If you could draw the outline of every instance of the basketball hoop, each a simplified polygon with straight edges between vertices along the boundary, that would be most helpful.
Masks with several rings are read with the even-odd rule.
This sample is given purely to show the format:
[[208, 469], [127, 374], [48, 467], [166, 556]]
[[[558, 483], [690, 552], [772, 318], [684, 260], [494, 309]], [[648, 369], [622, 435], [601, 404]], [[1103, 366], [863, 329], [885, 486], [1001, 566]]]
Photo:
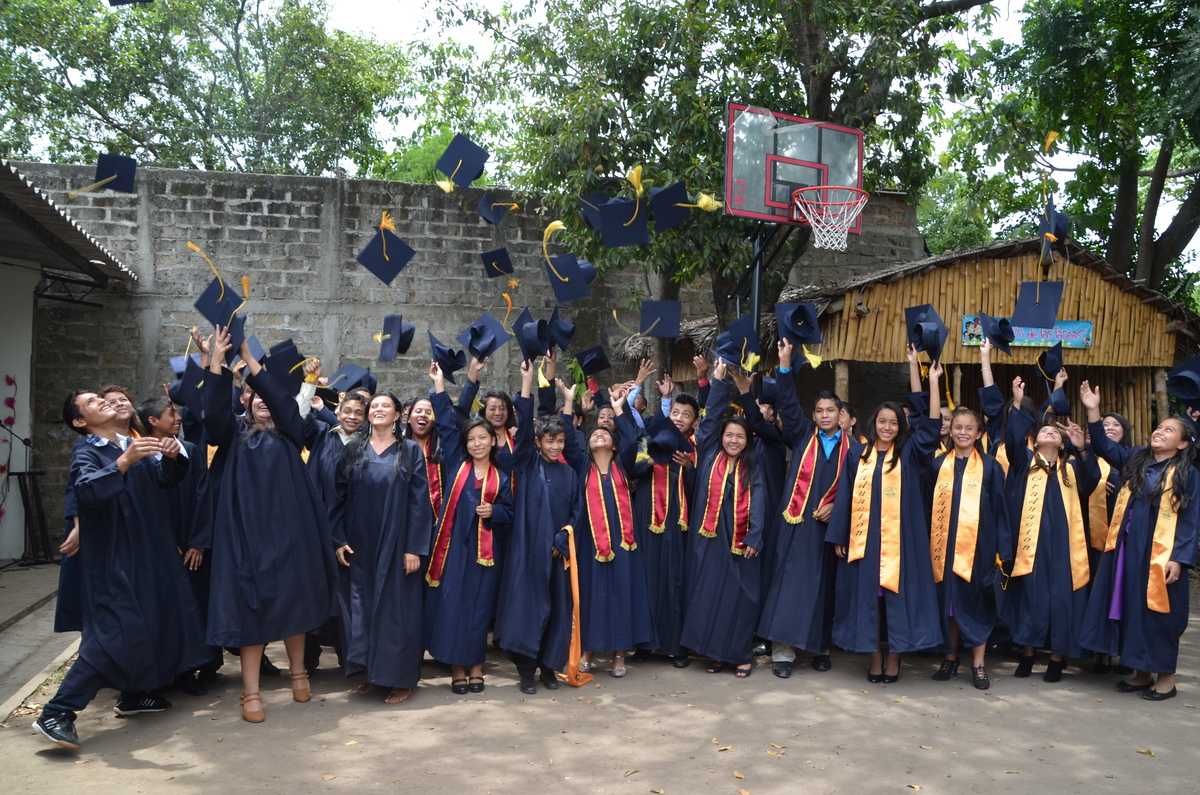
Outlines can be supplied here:
[[791, 221], [806, 221], [814, 231], [814, 248], [846, 250], [848, 231], [854, 224], [869, 197], [868, 192], [852, 187], [820, 185], [798, 189], [792, 193]]

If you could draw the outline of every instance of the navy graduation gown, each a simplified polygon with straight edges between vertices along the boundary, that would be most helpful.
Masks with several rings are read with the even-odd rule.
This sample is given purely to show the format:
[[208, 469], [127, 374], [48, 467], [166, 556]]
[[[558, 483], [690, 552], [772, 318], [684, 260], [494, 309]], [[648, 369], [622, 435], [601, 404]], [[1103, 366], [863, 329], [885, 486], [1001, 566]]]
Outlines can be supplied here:
[[[1081, 633], [1088, 596], [1088, 588], [1073, 589], [1068, 522], [1056, 467], [1046, 485], [1034, 564], [1031, 573], [1010, 578], [1003, 607], [1005, 622], [1010, 627], [1014, 644], [1047, 649], [1052, 653], [1076, 658], [1084, 655]], [[1010, 466], [1006, 485], [1013, 551], [1002, 558], [1015, 561], [1015, 546], [1019, 541], [1019, 524], [1023, 509], [1025, 489], [1034, 453], [1025, 446], [1026, 433], [1037, 423], [1028, 412], [1014, 408], [1010, 412], [1006, 430], [1006, 447], [1009, 451]], [[1087, 497], [1099, 481], [1099, 470], [1094, 457], [1090, 456], [1085, 460], [1059, 458], [1057, 465], [1071, 467], [1069, 475], [1079, 497], [1081, 511], [1086, 512]]]
[[580, 487], [574, 470], [565, 463], [544, 461], [534, 444], [533, 399], [519, 396], [514, 400], [518, 421], [518, 428], [513, 460], [515, 484], [513, 526], [505, 553], [495, 631], [505, 652], [541, 660], [543, 666], [560, 671], [566, 666], [569, 653], [573, 605], [568, 571], [562, 561], [552, 557], [552, 549], [569, 556], [567, 525], [578, 528], [580, 519]]
[[[729, 401], [730, 385], [723, 381], [713, 381], [705, 415], [697, 432], [698, 474], [690, 512], [690, 540], [687, 557], [684, 621], [680, 644], [716, 661], [737, 664], [752, 662], [753, 637], [760, 611], [761, 558], [733, 554], [735, 493], [732, 471], [726, 482], [726, 489], [714, 537], [700, 536], [712, 473], [717, 457], [724, 454], [720, 434], [722, 418]], [[762, 469], [760, 465], [756, 469], [751, 493], [749, 529], [743, 543], [748, 547], [761, 550], [766, 509], [766, 492]], [[743, 455], [753, 455], [749, 445]]]
[[[614, 559], [604, 562], [596, 560], [596, 548], [590, 514], [586, 506], [586, 489], [592, 461], [570, 428], [568, 415], [561, 416], [569, 425], [564, 457], [575, 470], [580, 485], [581, 521], [576, 533], [576, 551], [579, 568], [581, 644], [584, 651], [595, 652], [621, 651], [652, 641], [654, 633], [649, 611], [643, 555], [640, 545], [630, 551], [623, 548], [615, 486], [611, 473], [619, 466], [627, 474], [636, 457], [636, 432], [630, 433], [611, 463], [609, 473], [599, 475], [601, 491], [610, 525], [610, 543]], [[626, 474], [627, 487], [633, 483]], [[627, 408], [620, 416], [624, 417], [631, 409]], [[630, 504], [632, 517], [632, 494]]]
[[[995, 625], [1003, 592], [1000, 588], [1000, 575], [995, 566], [996, 554], [1008, 561], [1013, 545], [1004, 489], [1004, 472], [993, 457], [984, 454], [978, 525], [970, 582], [954, 573], [955, 549], [961, 505], [963, 479], [969, 458], [956, 458], [942, 582], [936, 583], [939, 614], [945, 639], [950, 640], [949, 619], [952, 615], [957, 623], [962, 644], [967, 647], [977, 646], [986, 642]], [[953, 451], [937, 457], [926, 474], [930, 494], [934, 494], [938, 474], [946, 456], [956, 456]], [[946, 645], [942, 651], [958, 651]]]
[[213, 473], [220, 461], [219, 493], [211, 497], [214, 510], [211, 589], [207, 638], [210, 645], [233, 647], [259, 645], [304, 633], [321, 625], [336, 609], [335, 595], [336, 567], [325, 511], [300, 455], [303, 444], [302, 423], [296, 401], [276, 384], [268, 372], [246, 377], [270, 409], [276, 431], [252, 430], [233, 414], [231, 399], [232, 374], [226, 370], [219, 374], [209, 373], [204, 382], [206, 432], [210, 442], [218, 447]]
[[[1200, 484], [1194, 471], [1190, 474], [1186, 489], [1191, 502], [1179, 513], [1170, 560], [1180, 563], [1183, 569], [1180, 579], [1166, 587], [1170, 610], [1166, 614], [1150, 610], [1147, 604], [1147, 589], [1154, 532], [1159, 512], [1160, 495], [1149, 499], [1131, 495], [1123, 521], [1118, 546], [1102, 555], [1096, 570], [1082, 630], [1081, 644], [1102, 653], [1120, 655], [1121, 663], [1142, 671], [1157, 673], [1175, 673], [1178, 655], [1179, 638], [1187, 627], [1189, 614], [1189, 577], [1186, 570], [1195, 565], [1197, 553], [1197, 529], [1200, 524]], [[1124, 467], [1137, 449], [1114, 444], [1104, 436], [1101, 422], [1089, 426], [1095, 450], [1116, 469]], [[1154, 493], [1157, 482], [1165, 476], [1169, 462], [1153, 462], [1147, 470], [1145, 486], [1147, 493]], [[1120, 562], [1122, 571], [1120, 619], [1108, 618]]]
[[108, 685], [124, 691], [150, 690], [167, 684], [175, 675], [204, 666], [211, 656], [204, 643], [201, 621], [158, 490], [175, 487], [188, 473], [188, 460], [181, 455], [174, 459], [165, 456], [141, 459], [122, 474], [117, 466], [121, 446], [91, 435], [74, 448], [69, 473], [80, 521], [80, 566], [82, 593], [82, 637], [79, 656], [100, 673]]
[[[348, 675], [366, 672], [369, 683], [391, 688], [413, 688], [418, 684], [424, 651], [422, 568], [405, 575], [404, 554], [425, 556], [429, 553], [431, 518], [424, 456], [416, 443], [402, 438], [378, 454], [368, 442], [364, 449], [366, 459], [355, 469], [347, 471], [345, 447], [336, 473], [335, 494], [330, 513], [334, 549], [347, 544], [354, 550], [349, 566], [339, 566], [338, 594], [344, 671]], [[396, 456], [404, 456], [405, 475], [396, 474]]]
[[[816, 654], [829, 649], [831, 644], [837, 559], [833, 545], [826, 542], [827, 524], [816, 519], [813, 514], [821, 497], [829, 490], [837, 474], [840, 438], [827, 458], [822, 442], [817, 438], [816, 463], [802, 522], [793, 525], [783, 518], [798, 477], [805, 449], [818, 431], [799, 404], [792, 375], [785, 372], [778, 377], [777, 407], [784, 425], [784, 436], [793, 453], [780, 498], [773, 505], [766, 524], [776, 526], [777, 545], [773, 558], [774, 572], [766, 589], [758, 635]], [[847, 463], [861, 456], [862, 444], [851, 439], [846, 456]], [[843, 477], [838, 491], [853, 488]]]
[[335, 486], [337, 470], [345, 444], [338, 430], [340, 424], [332, 425], [322, 420], [313, 418], [311, 414], [305, 424], [306, 437], [305, 445], [309, 452], [306, 465], [313, 479], [319, 497], [328, 510], [336, 499]]
[[[60, 562], [58, 590], [55, 607], [54, 633], [77, 632], [82, 630], [82, 577], [80, 551], [72, 556], [61, 555]], [[64, 541], [74, 527], [73, 517], [78, 516], [78, 506], [74, 494], [72, 482], [68, 479], [64, 495]], [[81, 437], [75, 441], [72, 453], [86, 441]]]
[[[426, 647], [435, 659], [446, 664], [468, 666], [483, 663], [487, 653], [489, 628], [495, 613], [503, 554], [500, 538], [510, 532], [512, 520], [512, 493], [509, 477], [500, 471], [498, 496], [492, 506], [492, 515], [489, 525], [492, 532], [493, 566], [478, 564], [479, 523], [475, 512], [482, 499], [482, 484], [475, 486], [473, 472], [460, 495], [440, 583], [437, 587], [426, 586], [424, 634]], [[434, 416], [447, 471], [443, 512], [449, 504], [454, 480], [461, 465], [466, 460], [460, 442], [460, 431], [448, 397], [444, 392], [433, 395]], [[436, 538], [436, 526], [430, 537], [430, 553]]]
[[[939, 443], [941, 421], [921, 414], [908, 418], [913, 430], [899, 453], [902, 480], [900, 514], [900, 577], [898, 594], [884, 588], [882, 598], [886, 611], [887, 640], [889, 653], [904, 653], [941, 647], [944, 642], [933, 578], [929, 544], [929, 522], [922, 486], [922, 469]], [[835, 607], [832, 641], [847, 651], [863, 653], [878, 651], [880, 634], [880, 577], [881, 491], [885, 456], [876, 456], [868, 534], [863, 557], [854, 562], [839, 558], [835, 590]], [[843, 476], [846, 488], [839, 488], [826, 537], [829, 543], [848, 547], [854, 482], [861, 462], [861, 456], [847, 459]]]
[[743, 410], [744, 417], [754, 431], [753, 450], [756, 462], [762, 472], [765, 497], [764, 521], [760, 568], [761, 576], [760, 593], [764, 595], [768, 592], [776, 563], [779, 526], [773, 519], [775, 508], [779, 503], [788, 468], [787, 447], [784, 437], [777, 426], [765, 419], [752, 395], [746, 394], [737, 396], [737, 403]]

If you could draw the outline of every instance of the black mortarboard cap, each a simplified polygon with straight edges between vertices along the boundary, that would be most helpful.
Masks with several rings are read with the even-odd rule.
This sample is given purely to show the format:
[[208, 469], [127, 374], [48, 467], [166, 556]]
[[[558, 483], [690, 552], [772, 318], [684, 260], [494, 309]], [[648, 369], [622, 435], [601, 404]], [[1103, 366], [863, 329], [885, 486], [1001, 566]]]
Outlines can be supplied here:
[[566, 350], [570, 345], [575, 329], [575, 325], [560, 317], [558, 307], [556, 304], [548, 323], [548, 330], [552, 344], [561, 350]]
[[1011, 356], [1010, 345], [1014, 340], [1015, 336], [1010, 320], [1002, 318], [994, 318], [983, 312], [979, 312], [979, 322], [984, 335], [994, 347]]
[[658, 412], [645, 419], [645, 429], [647, 441], [647, 453], [656, 462], [665, 463], [670, 461], [675, 452], [691, 453], [693, 446], [687, 438], [669, 418]]
[[[267, 357], [267, 351], [255, 334], [251, 334], [245, 338], [245, 342], [253, 358], [261, 363]], [[241, 360], [240, 354], [235, 354], [233, 362], [234, 365]]]
[[750, 312], [741, 316], [729, 324], [728, 332], [739, 351], [739, 362], [747, 354], [760, 354], [761, 350], [757, 332], [754, 326], [754, 318]]
[[583, 276], [585, 281], [589, 285], [594, 282], [598, 274], [596, 267], [586, 260], [582, 259], [577, 259], [577, 264], [580, 272]]
[[436, 168], [448, 177], [450, 181], [462, 188], [468, 188], [473, 181], [482, 175], [489, 153], [460, 133], [455, 136], [436, 164]]
[[1063, 368], [1063, 347], [1061, 341], [1053, 346], [1042, 351], [1036, 362], [1039, 372], [1046, 381], [1052, 383], [1060, 370]]
[[501, 248], [481, 253], [485, 276], [490, 279], [513, 274], [514, 270], [507, 248]]
[[931, 303], [918, 306], [904, 308], [908, 341], [918, 350], [926, 352], [932, 361], [940, 360], [943, 347], [950, 332]]
[[611, 200], [600, 206], [602, 244], [607, 248], [615, 248], [649, 243], [646, 202], [639, 200], [618, 198]]
[[678, 337], [681, 319], [681, 302], [677, 300], [657, 301], [642, 301], [639, 324], [639, 333], [650, 337], [670, 339]]
[[1054, 327], [1063, 293], [1064, 282], [1023, 282], [1020, 287], [1018, 298], [1011, 320], [1011, 325], [1015, 327], [1050, 329]]
[[414, 256], [415, 251], [397, 235], [387, 229], [377, 228], [374, 236], [364, 249], [357, 255], [357, 261], [365, 267], [386, 284], [390, 286], [394, 279]]
[[461, 350], [454, 350], [440, 343], [430, 330], [428, 334], [431, 347], [431, 359], [440, 366], [444, 379], [453, 384], [457, 383], [452, 374], [466, 366], [465, 352]]
[[293, 395], [298, 393], [305, 379], [304, 364], [306, 359], [298, 350], [293, 340], [288, 339], [271, 347], [268, 355], [263, 363], [263, 367], [279, 385]]
[[1177, 398], [1193, 408], [1200, 405], [1200, 354], [1169, 371], [1167, 377], [1166, 385], [1169, 392]]
[[610, 368], [611, 364], [602, 346], [599, 345], [585, 350], [577, 354], [576, 358], [579, 365], [585, 375], [592, 376]]
[[490, 195], [485, 193], [480, 202], [476, 208], [476, 213], [486, 221], [493, 225], [498, 225], [513, 206], [513, 202], [500, 202]]
[[822, 342], [816, 307], [810, 302], [799, 302], [797, 303], [779, 303], [775, 305], [778, 333], [781, 338], [785, 338], [794, 345], [816, 345]]
[[590, 291], [585, 274], [581, 271], [580, 264], [574, 254], [569, 253], [556, 257], [552, 257], [550, 263], [543, 263], [545, 272], [557, 300], [560, 304], [589, 297]]
[[650, 203], [654, 213], [655, 231], [662, 232], [688, 220], [691, 214], [691, 208], [678, 205], [685, 205], [689, 203], [689, 199], [685, 182], [681, 180], [663, 189], [652, 188], [650, 194]]
[[415, 325], [402, 319], [402, 315], [389, 315], [384, 318], [382, 331], [379, 338], [380, 346], [378, 361], [385, 362], [393, 362], [398, 355], [407, 353], [412, 343], [415, 333]]
[[579, 202], [580, 208], [587, 224], [593, 230], [600, 231], [603, 225], [601, 219], [599, 208], [609, 200], [609, 196], [603, 192], [598, 192], [579, 196]]
[[757, 402], [767, 405], [775, 405], [778, 393], [777, 382], [775, 378], [763, 376], [760, 382], [758, 394], [756, 398]]
[[340, 392], [346, 392], [356, 388], [363, 387], [374, 395], [377, 378], [367, 369], [351, 362], [347, 362], [328, 379], [327, 388]]
[[464, 332], [456, 338], [458, 343], [472, 356], [481, 361], [490, 356], [507, 342], [510, 336], [505, 330], [501, 322], [489, 313], [487, 311]]
[[101, 188], [128, 193], [133, 193], [137, 166], [137, 162], [135, 158], [109, 154], [101, 154], [98, 159], [95, 179], [96, 183], [108, 180]]
[[169, 362], [173, 372], [178, 377], [183, 375], [187, 367], [187, 359], [193, 359], [199, 365], [201, 357], [199, 353], [193, 353], [188, 356], [181, 355], [170, 358]]
[[552, 344], [547, 321], [538, 319], [526, 322], [514, 329], [522, 354], [522, 360], [530, 360], [546, 354]]
[[1053, 196], [1049, 196], [1044, 211], [1040, 218], [1037, 236], [1040, 242], [1041, 261], [1045, 262], [1051, 259], [1051, 247], [1054, 242], [1064, 242], [1067, 234], [1070, 218], [1068, 214], [1056, 211]]
[[214, 326], [228, 326], [232, 346], [226, 357], [226, 362], [232, 362], [245, 338], [245, 317], [235, 313], [243, 302], [239, 294], [229, 285], [214, 277], [193, 305], [199, 313]]

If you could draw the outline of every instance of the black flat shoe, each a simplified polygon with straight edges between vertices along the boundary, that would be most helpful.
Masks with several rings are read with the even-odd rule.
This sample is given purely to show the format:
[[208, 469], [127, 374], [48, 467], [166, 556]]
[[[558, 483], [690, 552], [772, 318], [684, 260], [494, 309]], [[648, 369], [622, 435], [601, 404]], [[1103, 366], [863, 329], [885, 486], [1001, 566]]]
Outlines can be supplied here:
[[260, 675], [277, 677], [282, 675], [280, 669], [269, 660], [265, 654], [261, 657], [260, 670]]
[[777, 677], [784, 679], [789, 678], [792, 672], [792, 662], [781, 661], [773, 664], [773, 674]]
[[1013, 675], [1019, 678], [1025, 678], [1031, 675], [1036, 655], [1031, 655], [1027, 656], [1023, 655], [1019, 657], [1019, 663]]
[[972, 666], [973, 679], [972, 679], [975, 689], [986, 690], [990, 688], [990, 680], [984, 666], [980, 666], [976, 667]]
[[451, 685], [452, 692], [456, 695], [464, 695], [468, 693], [468, 680], [464, 678], [462, 679], [453, 679]]
[[932, 679], [936, 681], [947, 681], [953, 677], [957, 677], [958, 669], [961, 661], [957, 658], [953, 660], [947, 660], [943, 659], [937, 672], [932, 675]]
[[553, 671], [545, 668], [541, 669], [541, 682], [544, 687], [549, 690], [557, 690], [559, 687], [559, 682], [557, 674]]
[[1177, 688], [1173, 686], [1170, 691], [1164, 693], [1152, 689], [1146, 690], [1142, 695], [1143, 700], [1155, 701], [1164, 701], [1176, 697], [1177, 693]]
[[637, 649], [629, 658], [630, 662], [640, 663], [645, 662], [650, 659], [651, 653], [648, 649]]
[[1056, 683], [1061, 681], [1062, 675], [1067, 663], [1065, 659], [1057, 661], [1051, 659], [1048, 664], [1046, 671], [1044, 672], [1043, 681], [1049, 683]]
[[820, 672], [829, 671], [832, 666], [830, 655], [820, 654], [813, 657], [811, 664], [813, 669]]
[[174, 679], [174, 684], [178, 689], [186, 694], [194, 696], [201, 696], [206, 695], [208, 691], [206, 687], [200, 683], [194, 672], [180, 674]]
[[1143, 684], [1138, 685], [1132, 684], [1125, 680], [1119, 680], [1115, 685], [1115, 690], [1122, 693], [1130, 693], [1150, 690], [1153, 686], [1154, 682], [1151, 680]]
[[520, 681], [519, 688], [522, 693], [528, 695], [533, 695], [537, 693], [537, 687], [532, 677], [527, 679], [524, 678]]
[[1135, 670], [1127, 665], [1118, 664], [1112, 667], [1112, 671], [1117, 674], [1123, 676], [1128, 676], [1134, 674]]
[[884, 674], [882, 673], [876, 674], [869, 671], [868, 670], [867, 677], [868, 682], [873, 683], [880, 683], [884, 681]]
[[749, 678], [753, 671], [753, 664], [750, 668], [739, 668], [735, 669], [735, 674], [736, 678], [742, 679]]
[[690, 658], [683, 656], [671, 656], [672, 665], [676, 668], [687, 668], [690, 664]]
[[752, 652], [753, 656], [766, 656], [770, 654], [770, 649], [766, 643], [759, 643], [753, 647]]
[[485, 689], [484, 677], [480, 676], [477, 677], [473, 676], [469, 678], [468, 691], [472, 693], [482, 693]]

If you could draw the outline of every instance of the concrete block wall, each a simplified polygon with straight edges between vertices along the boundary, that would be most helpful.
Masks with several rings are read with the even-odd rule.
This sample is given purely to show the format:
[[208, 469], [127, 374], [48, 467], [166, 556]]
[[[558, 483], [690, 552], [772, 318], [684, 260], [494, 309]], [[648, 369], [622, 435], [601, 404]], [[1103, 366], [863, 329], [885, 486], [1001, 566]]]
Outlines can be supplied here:
[[[66, 192], [91, 181], [94, 171], [87, 167], [22, 162], [18, 167], [139, 276], [136, 283], [114, 283], [90, 296], [103, 310], [41, 299], [36, 307], [33, 375], [34, 467], [49, 471], [44, 491], [48, 515], [58, 516], [73, 433], [61, 423], [62, 401], [72, 389], [114, 382], [128, 386], [139, 401], [157, 393], [172, 377], [167, 358], [184, 353], [191, 326], [207, 327], [191, 304], [214, 276], [205, 261], [186, 247], [189, 240], [201, 247], [229, 283], [239, 287], [242, 275], [250, 278], [249, 326], [267, 347], [290, 337], [304, 354], [320, 356], [328, 373], [347, 360], [373, 369], [382, 387], [403, 396], [424, 393], [429, 385], [427, 328], [448, 344], [486, 309], [501, 319], [506, 309], [501, 293], [511, 292], [517, 309], [528, 304], [536, 317], [547, 317], [555, 301], [542, 269], [541, 238], [546, 223], [535, 203], [525, 203], [498, 227], [488, 225], [473, 212], [484, 191], [476, 189], [445, 194], [435, 186], [372, 181], [141, 168], [134, 195], [103, 191], [67, 201]], [[887, 226], [874, 232], [870, 215], [865, 235], [844, 254], [812, 266], [800, 263], [792, 281], [843, 277], [912, 257], [915, 224], [896, 226], [907, 217], [902, 204], [877, 214]], [[592, 297], [566, 307], [577, 326], [574, 349], [624, 338], [608, 312], [616, 307], [628, 326], [636, 316], [623, 310], [627, 284], [642, 274], [625, 273], [602, 278], [592, 285]], [[383, 209], [394, 213], [398, 232], [417, 253], [389, 288], [357, 263], [355, 256], [373, 235]], [[418, 326], [411, 351], [393, 363], [377, 363], [378, 344], [373, 339], [386, 315], [397, 313]], [[484, 384], [511, 390], [518, 385], [516, 346], [507, 345], [490, 361]], [[520, 283], [512, 290], [505, 279], [484, 279], [481, 252], [507, 245]], [[705, 279], [682, 290], [685, 320], [712, 313], [709, 284]], [[630, 376], [630, 369], [618, 366], [607, 381]], [[491, 190], [500, 202], [510, 200], [508, 192]], [[564, 251], [552, 243], [551, 255]]]

